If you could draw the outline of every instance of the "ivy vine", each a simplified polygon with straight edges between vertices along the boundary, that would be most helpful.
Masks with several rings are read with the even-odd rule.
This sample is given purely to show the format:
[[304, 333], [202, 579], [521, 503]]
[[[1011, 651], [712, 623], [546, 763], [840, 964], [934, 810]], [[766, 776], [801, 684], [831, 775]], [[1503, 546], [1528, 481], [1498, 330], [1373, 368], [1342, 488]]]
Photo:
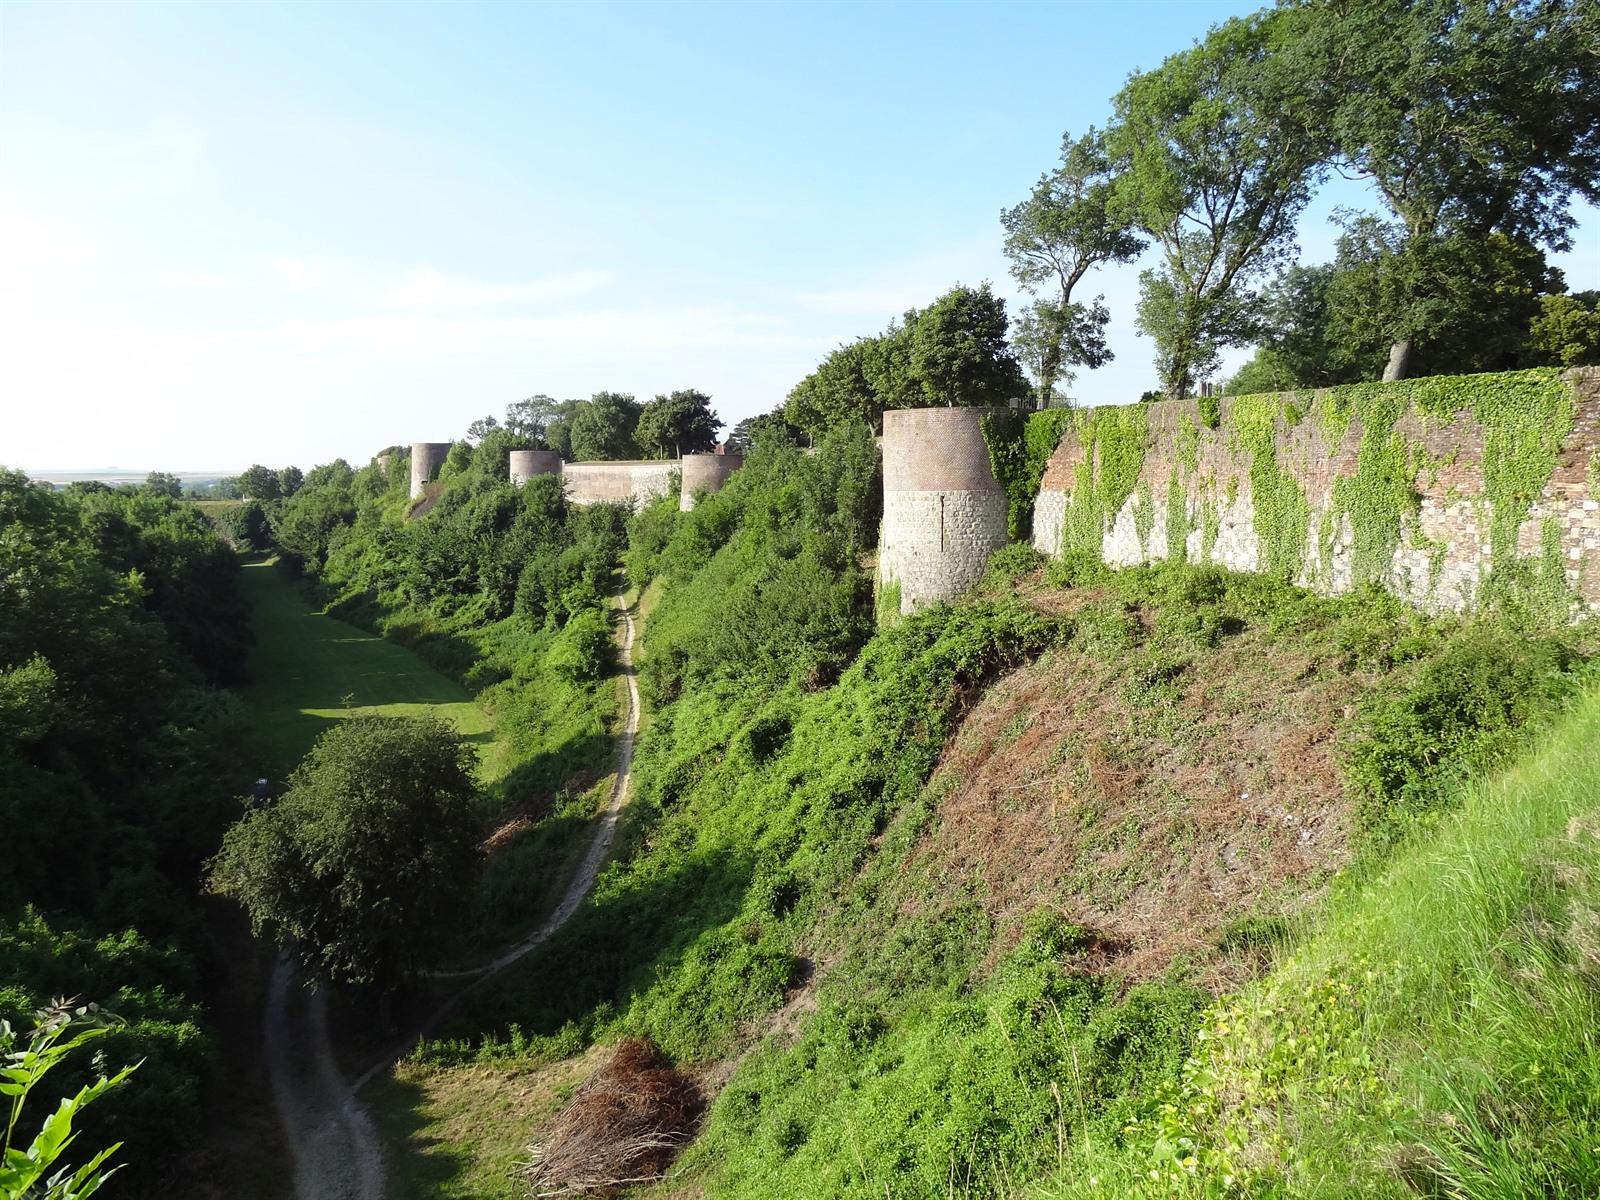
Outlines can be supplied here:
[[1233, 404], [1236, 444], [1251, 456], [1250, 476], [1253, 524], [1262, 547], [1261, 570], [1291, 581], [1301, 576], [1309, 534], [1310, 510], [1303, 488], [1279, 464], [1275, 453], [1278, 418], [1285, 417], [1290, 401], [1276, 394], [1237, 397]]
[[1135, 490], [1145, 457], [1148, 432], [1148, 406], [1141, 405], [1075, 410], [1073, 416], [1083, 456], [1076, 468], [1072, 489], [1068, 495], [1061, 547], [1063, 551], [1085, 551], [1099, 556], [1107, 526]]
[[1008, 506], [1008, 534], [1013, 541], [1024, 541], [1031, 535], [1033, 510], [1044, 472], [1072, 419], [1072, 411], [1065, 409], [1047, 409], [1025, 415], [1011, 410], [997, 410], [985, 415], [980, 422], [992, 469], [1007, 498]]

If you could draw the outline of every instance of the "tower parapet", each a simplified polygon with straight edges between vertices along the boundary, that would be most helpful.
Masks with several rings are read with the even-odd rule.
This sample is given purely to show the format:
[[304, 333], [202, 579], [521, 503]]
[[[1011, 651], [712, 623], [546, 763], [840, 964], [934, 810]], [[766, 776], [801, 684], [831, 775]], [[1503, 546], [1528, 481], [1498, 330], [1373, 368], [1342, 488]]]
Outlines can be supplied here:
[[411, 446], [410, 473], [410, 498], [415, 499], [422, 495], [426, 484], [434, 478], [448, 455], [453, 443], [449, 442], [414, 442]]
[[725, 484], [728, 478], [744, 464], [743, 454], [725, 451], [716, 453], [695, 453], [683, 455], [681, 459], [681, 485], [679, 509], [684, 512], [692, 510], [696, 502], [697, 494], [718, 492]]
[[902, 614], [921, 606], [961, 595], [983, 575], [991, 553], [1007, 544], [1007, 497], [993, 473], [981, 421], [990, 410], [981, 408], [929, 408], [885, 411], [882, 437], [884, 506], [879, 563], [880, 582], [886, 588], [898, 588]]

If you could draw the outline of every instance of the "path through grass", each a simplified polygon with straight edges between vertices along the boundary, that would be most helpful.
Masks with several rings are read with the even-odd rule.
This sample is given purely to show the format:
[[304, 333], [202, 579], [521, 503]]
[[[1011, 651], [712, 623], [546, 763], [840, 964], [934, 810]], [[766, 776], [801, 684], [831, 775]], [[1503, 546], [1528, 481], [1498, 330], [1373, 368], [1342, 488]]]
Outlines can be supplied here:
[[429, 667], [410, 651], [318, 611], [304, 600], [289, 578], [269, 563], [255, 563], [243, 567], [243, 588], [251, 604], [255, 642], [250, 659], [250, 682], [242, 694], [251, 708], [263, 761], [261, 771], [275, 782], [281, 781], [333, 721], [359, 713], [441, 716], [477, 745], [481, 763], [493, 740], [491, 719], [462, 686]]

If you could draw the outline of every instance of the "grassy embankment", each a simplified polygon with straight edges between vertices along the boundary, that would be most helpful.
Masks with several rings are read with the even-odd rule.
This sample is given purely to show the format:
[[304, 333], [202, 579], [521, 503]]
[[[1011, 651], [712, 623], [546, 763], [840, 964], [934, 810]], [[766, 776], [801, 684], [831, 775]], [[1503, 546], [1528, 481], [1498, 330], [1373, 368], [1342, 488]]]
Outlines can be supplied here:
[[278, 785], [331, 722], [359, 713], [398, 715], [434, 714], [446, 720], [479, 747], [480, 762], [489, 771], [495, 761], [492, 720], [462, 686], [431, 668], [406, 649], [309, 607], [291, 580], [267, 562], [243, 567], [243, 588], [252, 608], [255, 641], [250, 658], [250, 683], [243, 691], [265, 759], [262, 768]]
[[1211, 1010], [1182, 1078], [1121, 1146], [1087, 1146], [1041, 1198], [1152, 1196], [1593, 1197], [1600, 1190], [1600, 693], [1590, 691], [1545, 739], [1502, 774], [1465, 785], [1463, 806], [1430, 835], [1405, 848], [1382, 875], [1333, 901], [1302, 942], [1263, 981]]
[[[934, 612], [876, 636], [836, 687], [814, 692], [721, 689], [686, 697], [662, 713], [638, 764], [646, 838], [603, 879], [590, 909], [466, 1016], [497, 1036], [432, 1047], [403, 1077], [415, 1092], [411, 1144], [435, 1195], [515, 1195], [517, 1154], [594, 1056], [574, 1053], [622, 1034], [646, 1034], [701, 1077], [714, 1102], [698, 1145], [682, 1162], [677, 1183], [725, 1196], [1009, 1195], [1088, 1160], [1147, 1176], [1163, 1144], [1138, 1141], [1182, 1082], [1212, 995], [1230, 996], [1263, 970], [1281, 933], [1324, 902], [1327, 881], [1360, 854], [1370, 877], [1394, 840], [1421, 836], [1457, 803], [1459, 780], [1504, 757], [1582, 676], [1583, 653], [1566, 635], [1530, 636], [1494, 625], [1431, 620], [1370, 596], [1325, 601], [1269, 581], [1208, 570], [1160, 570], [1076, 579], [1065, 590], [1019, 580], [1022, 597]], [[486, 1093], [523, 1102], [480, 1107]]]

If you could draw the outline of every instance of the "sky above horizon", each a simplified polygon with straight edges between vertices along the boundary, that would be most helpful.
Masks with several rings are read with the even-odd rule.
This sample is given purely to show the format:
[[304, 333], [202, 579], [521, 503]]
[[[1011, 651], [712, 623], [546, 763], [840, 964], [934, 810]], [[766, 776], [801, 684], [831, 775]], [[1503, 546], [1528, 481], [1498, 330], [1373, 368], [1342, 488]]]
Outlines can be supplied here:
[[[1214, 22], [1259, 6], [1210, 0], [1140, 0], [1111, 4], [42, 4], [0, 3], [0, 464], [27, 469], [238, 470], [252, 462], [306, 467], [341, 456], [359, 465], [384, 445], [460, 437], [470, 421], [535, 392], [562, 397], [700, 387], [728, 423], [771, 408], [830, 350], [961, 283], [989, 281], [1011, 298], [998, 215], [1055, 162], [1062, 133], [1102, 124], [1125, 76], [1191, 44]], [[1111, 306], [1113, 362], [1069, 389], [1083, 403], [1127, 403], [1155, 384], [1151, 344], [1134, 330], [1137, 275], [1142, 263], [1099, 272], [1087, 285]], [[1302, 261], [1331, 257], [1333, 205], [1371, 206], [1358, 186], [1340, 182], [1321, 191], [1301, 223]], [[1574, 252], [1552, 257], [1573, 289], [1600, 287], [1600, 214], [1583, 207]]]

